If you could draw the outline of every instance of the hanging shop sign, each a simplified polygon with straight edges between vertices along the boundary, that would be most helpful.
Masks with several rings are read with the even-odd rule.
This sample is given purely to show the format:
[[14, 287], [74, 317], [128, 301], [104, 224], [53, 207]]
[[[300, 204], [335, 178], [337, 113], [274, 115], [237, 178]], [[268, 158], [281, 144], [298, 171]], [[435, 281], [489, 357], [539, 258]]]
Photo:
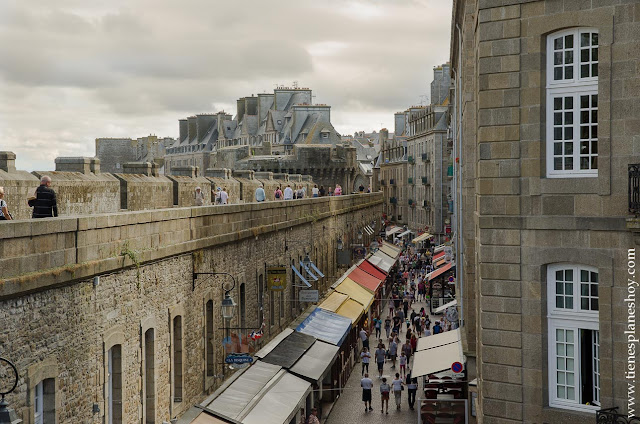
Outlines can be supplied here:
[[249, 364], [253, 362], [253, 357], [248, 354], [242, 354], [232, 353], [225, 358], [225, 363], [230, 364]]
[[319, 300], [319, 294], [318, 290], [300, 290], [299, 293], [299, 301], [302, 302], [318, 302]]
[[436, 281], [432, 282], [432, 289], [435, 290], [441, 290], [442, 288], [442, 283], [439, 281]]
[[274, 291], [282, 291], [286, 289], [287, 275], [287, 270], [285, 266], [272, 266], [267, 268], [267, 285], [269, 290]]
[[366, 248], [362, 246], [358, 246], [360, 247], [355, 247], [353, 250], [353, 254], [355, 259], [363, 259], [366, 255]]

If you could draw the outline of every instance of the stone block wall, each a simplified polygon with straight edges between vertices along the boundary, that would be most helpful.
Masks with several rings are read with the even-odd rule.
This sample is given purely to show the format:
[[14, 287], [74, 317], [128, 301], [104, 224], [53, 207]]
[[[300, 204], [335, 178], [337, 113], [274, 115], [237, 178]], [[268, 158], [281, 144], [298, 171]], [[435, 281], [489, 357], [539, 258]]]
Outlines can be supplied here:
[[173, 182], [166, 177], [162, 176], [151, 176], [140, 174], [112, 174], [120, 181], [121, 209], [134, 210], [142, 210], [166, 208], [173, 206]]
[[[634, 3], [573, 1], [470, 0], [454, 2], [452, 67], [457, 73], [456, 105], [462, 105], [462, 146], [463, 200], [463, 261], [465, 317], [472, 317], [475, 310], [475, 327], [465, 318], [467, 347], [470, 351], [475, 333], [479, 387], [479, 423], [547, 422], [582, 423], [596, 419], [582, 404], [574, 405], [581, 411], [549, 406], [553, 391], [548, 378], [555, 372], [548, 353], [555, 348], [549, 334], [547, 268], [553, 264], [564, 263], [593, 266], [598, 269], [600, 376], [600, 399], [602, 408], [617, 407], [626, 414], [627, 392], [623, 372], [628, 355], [620, 339], [625, 322], [626, 268], [627, 249], [639, 246], [625, 226], [627, 186], [627, 164], [640, 162], [634, 128], [640, 106], [631, 99], [640, 76], [628, 70], [637, 68], [640, 58], [636, 50], [640, 25], [640, 7]], [[599, 34], [598, 85], [598, 174], [590, 178], [547, 178], [547, 79], [547, 36], [563, 29], [596, 28]], [[461, 56], [458, 42], [461, 34]]]
[[206, 177], [194, 177], [170, 175], [166, 177], [173, 182], [173, 201], [174, 205], [181, 207], [195, 206], [195, 188], [200, 187], [202, 192], [204, 195], [204, 205], [208, 205], [212, 204], [211, 199], [211, 193], [212, 183]]
[[[337, 239], [346, 237], [347, 224], [364, 219], [363, 225], [379, 217], [381, 200], [379, 193], [364, 195], [216, 207], [178, 208], [5, 223], [0, 234], [0, 268], [12, 271], [3, 274], [0, 286], [0, 338], [3, 354], [16, 363], [21, 375], [17, 389], [7, 399], [25, 422], [33, 422], [33, 388], [44, 375], [56, 379], [56, 422], [104, 423], [108, 418], [105, 391], [107, 387], [106, 360], [110, 346], [122, 345], [123, 422], [140, 422], [143, 418], [141, 401], [144, 337], [146, 329], [155, 329], [155, 422], [168, 421], [202, 400], [231, 374], [222, 366], [224, 326], [219, 311], [224, 289], [232, 286], [231, 278], [222, 275], [192, 277], [193, 272], [226, 272], [233, 275], [237, 284], [230, 293], [245, 312], [244, 318], [237, 314], [229, 325], [236, 328], [244, 321], [248, 333], [265, 320], [265, 336], [251, 348], [258, 349], [290, 323], [306, 307], [295, 300], [298, 290], [290, 286], [294, 278], [289, 270], [287, 290], [281, 293], [267, 291], [265, 273], [266, 266], [297, 264], [307, 250], [327, 277], [313, 284], [323, 293], [337, 278], [334, 250]], [[173, 346], [171, 321], [177, 316], [182, 316], [183, 351], [183, 402], [172, 401]], [[206, 375], [206, 304], [210, 299], [213, 303], [214, 376]], [[93, 413], [93, 403], [98, 403], [100, 413]], [[245, 298], [241, 300], [240, 291], [243, 283]]]
[[45, 171], [35, 171], [31, 173], [39, 179], [46, 174], [52, 179], [52, 187], [56, 192], [59, 215], [83, 215], [118, 212], [121, 205], [119, 180], [111, 174], [71, 172]]

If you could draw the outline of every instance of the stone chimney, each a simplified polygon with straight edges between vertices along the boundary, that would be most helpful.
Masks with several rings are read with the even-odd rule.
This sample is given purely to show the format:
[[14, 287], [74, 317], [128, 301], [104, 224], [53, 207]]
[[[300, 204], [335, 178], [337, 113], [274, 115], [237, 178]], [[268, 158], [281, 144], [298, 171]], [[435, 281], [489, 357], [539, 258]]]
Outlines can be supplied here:
[[193, 178], [197, 178], [199, 171], [199, 167], [195, 166], [183, 166], [181, 167], [172, 167], [171, 170], [170, 174], [176, 176], [185, 176]]
[[242, 178], [250, 180], [253, 180], [254, 178], [255, 171], [251, 170], [234, 170], [231, 174], [235, 177]]
[[123, 174], [139, 174], [147, 176], [153, 176], [152, 165], [150, 162], [129, 162], [123, 164]]
[[55, 171], [60, 172], [76, 172], [84, 174], [90, 174], [92, 171], [92, 164], [93, 158], [87, 157], [59, 157], [55, 159]]
[[0, 170], [3, 170], [7, 172], [15, 172], [16, 170], [15, 165], [15, 161], [16, 157], [15, 153], [7, 151], [0, 151]]
[[100, 173], [100, 159], [99, 159], [96, 157], [92, 158], [91, 157], [90, 168], [91, 172], [92, 172], [97, 175], [98, 174]]
[[188, 120], [186, 119], [180, 119], [179, 122], [179, 141], [181, 141], [185, 140], [188, 136]]

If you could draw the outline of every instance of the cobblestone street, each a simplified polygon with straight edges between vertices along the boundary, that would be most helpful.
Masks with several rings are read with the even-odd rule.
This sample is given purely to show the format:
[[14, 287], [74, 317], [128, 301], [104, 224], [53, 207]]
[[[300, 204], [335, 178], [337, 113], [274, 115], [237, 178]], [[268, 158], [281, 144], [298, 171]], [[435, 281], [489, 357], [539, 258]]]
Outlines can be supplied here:
[[[369, 375], [374, 384], [372, 391], [372, 405], [373, 411], [365, 412], [360, 383], [362, 376], [362, 366], [361, 362], [357, 364], [352, 373], [342, 394], [336, 402], [326, 421], [327, 424], [334, 424], [365, 423], [369, 424], [388, 423], [418, 423], [418, 398], [421, 392], [422, 385], [420, 382], [414, 411], [409, 409], [408, 400], [408, 393], [406, 389], [402, 392], [402, 400], [401, 409], [397, 411], [393, 394], [391, 393], [389, 401], [389, 414], [381, 413], [381, 400], [379, 388], [381, 381], [378, 377], [377, 367], [373, 358], [369, 367]], [[398, 370], [398, 365], [395, 369], [391, 369], [391, 361], [386, 361], [384, 368], [384, 376], [389, 384]], [[425, 302], [414, 302], [411, 308], [417, 312], [423, 307], [428, 311], [428, 307]], [[370, 340], [371, 347], [374, 351], [378, 341], [374, 335]], [[402, 325], [403, 329], [400, 333], [400, 340], [405, 340], [406, 326]], [[388, 341], [384, 336], [384, 328], [382, 333], [383, 341], [388, 348]], [[383, 318], [387, 316], [388, 310], [385, 303]], [[413, 356], [409, 364], [409, 369], [413, 368]], [[434, 315], [430, 315], [431, 322], [435, 320]]]

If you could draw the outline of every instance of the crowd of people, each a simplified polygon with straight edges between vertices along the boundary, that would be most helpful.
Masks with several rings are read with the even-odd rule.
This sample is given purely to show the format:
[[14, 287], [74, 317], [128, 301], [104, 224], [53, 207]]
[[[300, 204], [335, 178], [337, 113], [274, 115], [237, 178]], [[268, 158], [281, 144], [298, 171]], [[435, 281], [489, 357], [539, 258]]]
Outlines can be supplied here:
[[[426, 302], [430, 300], [428, 292], [429, 284], [426, 276], [433, 270], [431, 258], [433, 251], [427, 248], [424, 253], [418, 253], [411, 247], [406, 246], [400, 257], [396, 273], [392, 275], [392, 281], [389, 298], [387, 300], [389, 313], [384, 320], [379, 316], [373, 317], [372, 324], [378, 343], [374, 351], [369, 349], [369, 335], [365, 328], [361, 328], [360, 335], [363, 345], [361, 356], [362, 366], [362, 376], [361, 385], [363, 392], [362, 399], [365, 404], [365, 411], [372, 411], [371, 400], [374, 383], [369, 374], [369, 364], [373, 358], [377, 366], [381, 402], [381, 413], [388, 413], [389, 393], [393, 393], [397, 411], [401, 409], [402, 393], [407, 388], [409, 409], [413, 410], [418, 386], [417, 378], [411, 376], [410, 361], [416, 350], [419, 338], [437, 334], [457, 328], [457, 323], [448, 322], [444, 317], [432, 320], [424, 306], [417, 307], [418, 302]], [[394, 374], [390, 382], [384, 375], [385, 364], [390, 364], [390, 368]]]

